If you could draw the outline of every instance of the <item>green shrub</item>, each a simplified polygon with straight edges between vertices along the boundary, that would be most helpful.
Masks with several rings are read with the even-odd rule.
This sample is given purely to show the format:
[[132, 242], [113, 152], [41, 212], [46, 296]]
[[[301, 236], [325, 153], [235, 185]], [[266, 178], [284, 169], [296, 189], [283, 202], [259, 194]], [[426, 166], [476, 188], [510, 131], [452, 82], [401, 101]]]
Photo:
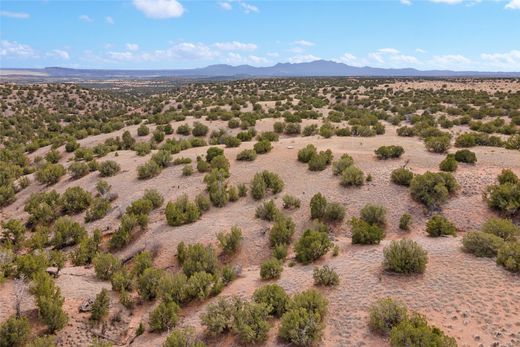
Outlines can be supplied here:
[[316, 154], [317, 156], [317, 150], [315, 146], [311, 144], [310, 144], [305, 147], [299, 150], [298, 153], [298, 161], [305, 163], [308, 163]]
[[441, 330], [435, 327], [430, 327], [427, 323], [424, 317], [417, 314], [414, 314], [411, 318], [403, 320], [391, 330], [390, 337], [390, 343], [391, 347], [425, 346], [440, 347], [456, 347], [457, 344], [454, 338], [446, 336]]
[[37, 181], [41, 183], [41, 184], [52, 185], [58, 182], [59, 180], [66, 172], [65, 168], [60, 164], [47, 164], [40, 168], [35, 174]]
[[163, 275], [163, 271], [152, 267], [150, 267], [145, 269], [141, 275], [137, 279], [137, 290], [142, 299], [150, 301], [156, 298], [159, 294], [159, 284], [160, 280]]
[[200, 217], [200, 211], [197, 205], [193, 202], [189, 201], [187, 195], [183, 195], [173, 202], [170, 201], [166, 206], [165, 213], [168, 225], [173, 226], [177, 226], [197, 221]]
[[40, 319], [47, 325], [49, 333], [53, 333], [58, 330], [62, 329], [66, 324], [68, 320], [67, 314], [63, 311], [62, 307], [64, 302], [64, 298], [61, 295], [59, 287], [55, 286], [54, 282], [50, 276], [50, 275], [45, 272], [41, 271], [34, 276], [34, 285], [32, 290], [35, 295]]
[[190, 176], [192, 175], [194, 170], [193, 169], [192, 165], [188, 164], [187, 164], [183, 167], [182, 171], [182, 175], [185, 176]]
[[145, 136], [149, 134], [149, 129], [146, 125], [142, 124], [138, 127], [137, 132], [138, 136]]
[[159, 150], [158, 152], [153, 155], [152, 154], [151, 161], [153, 161], [158, 165], [163, 168], [165, 168], [169, 166], [172, 160], [170, 151], [165, 150]]
[[383, 160], [391, 158], [399, 158], [404, 152], [404, 151], [403, 147], [399, 146], [392, 145], [390, 146], [382, 146], [375, 150], [375, 153], [378, 159], [383, 159]]
[[311, 346], [320, 341], [323, 334], [324, 326], [322, 320], [323, 318], [318, 314], [306, 310], [302, 308], [294, 309], [287, 312], [282, 316], [279, 331], [279, 336], [286, 341], [295, 345], [296, 346]]
[[12, 316], [0, 324], [0, 347], [24, 347], [29, 340], [30, 336], [30, 326], [28, 321], [26, 317], [17, 318], [14, 316]]
[[203, 271], [199, 271], [192, 274], [189, 278], [187, 284], [187, 289], [188, 295], [192, 298], [196, 298], [200, 300], [207, 299], [211, 293], [212, 287], [214, 284], [214, 277], [213, 275]]
[[197, 244], [188, 245], [183, 254], [178, 253], [178, 258], [181, 263], [183, 268], [183, 272], [189, 277], [196, 272], [206, 272], [211, 274], [215, 274], [218, 268], [219, 264], [218, 260], [212, 247], [210, 246], [204, 246], [199, 243], [195, 243]]
[[326, 150], [328, 151], [321, 151], [317, 154], [313, 155], [311, 159], [308, 162], [308, 166], [310, 171], [321, 171], [325, 169], [327, 165], [328, 165], [332, 162], [333, 156], [331, 150]]
[[196, 339], [194, 332], [190, 329], [181, 329], [175, 328], [171, 333], [164, 342], [163, 347], [207, 347], [202, 341]]
[[1, 185], [0, 188], [0, 207], [4, 207], [7, 206], [16, 200], [15, 195], [15, 190], [13, 184], [8, 184], [10, 185]]
[[136, 143], [133, 147], [134, 152], [135, 151], [138, 156], [144, 156], [148, 155], [151, 151], [151, 144], [148, 142], [138, 142], [140, 143]]
[[23, 246], [23, 242], [25, 238], [25, 227], [21, 220], [11, 219], [6, 221], [1, 224], [2, 228], [2, 242], [9, 246], [14, 246], [15, 250], [19, 249]]
[[263, 280], [265, 280], [278, 279], [280, 276], [283, 270], [282, 262], [279, 260], [274, 258], [270, 258], [262, 263], [260, 269], [260, 275]]
[[199, 137], [200, 136], [206, 136], [209, 130], [209, 128], [205, 125], [199, 122], [194, 122], [193, 126], [192, 135], [195, 136]]
[[191, 134], [192, 130], [192, 128], [187, 124], [181, 124], [177, 129], [176, 133], [178, 134], [187, 136]]
[[350, 222], [351, 225], [352, 241], [353, 244], [379, 244], [381, 240], [385, 237], [385, 233], [383, 229], [379, 226], [375, 224], [373, 225], [361, 219], [356, 218], [352, 218]]
[[269, 315], [269, 307], [262, 303], [251, 302], [240, 302], [236, 306], [236, 310], [234, 314], [232, 327], [234, 331], [238, 336], [239, 340], [244, 344], [255, 344], [267, 340], [270, 325], [268, 321]]
[[450, 137], [448, 136], [442, 135], [444, 136], [435, 136], [427, 137], [425, 140], [425, 145], [428, 151], [436, 153], [444, 153], [449, 149], [450, 145]]
[[296, 260], [304, 264], [307, 264], [320, 258], [327, 253], [330, 248], [332, 244], [327, 233], [322, 232], [309, 229], [307, 229], [302, 235], [298, 241], [295, 246]]
[[339, 276], [334, 269], [326, 265], [320, 268], [318, 267], [314, 268], [313, 273], [314, 284], [318, 286], [335, 286], [339, 284]]
[[402, 239], [398, 241], [393, 241], [383, 249], [384, 258], [383, 265], [384, 270], [386, 271], [404, 274], [420, 273], [424, 272], [428, 261], [427, 252], [418, 244], [415, 241], [407, 239]]
[[345, 208], [342, 204], [333, 202], [334, 203], [329, 203], [326, 205], [325, 212], [323, 218], [325, 221], [330, 222], [339, 222], [343, 220], [345, 216]]
[[369, 327], [372, 332], [384, 336], [388, 336], [393, 328], [408, 318], [408, 314], [406, 306], [401, 301], [390, 298], [384, 298], [378, 300], [371, 305], [369, 309]]
[[504, 183], [504, 184], [488, 186], [484, 194], [484, 199], [487, 203], [490, 208], [497, 210], [507, 215], [516, 215], [520, 210], [520, 183]]
[[275, 219], [275, 221], [270, 231], [269, 236], [270, 246], [273, 247], [277, 245], [284, 244], [289, 244], [295, 231], [295, 225], [291, 218], [286, 216], [282, 214], [278, 214]]
[[454, 172], [457, 170], [458, 166], [457, 160], [456, 160], [454, 155], [452, 154], [448, 154], [444, 160], [439, 164], [439, 168], [441, 171], [448, 172]]
[[391, 174], [391, 181], [396, 184], [405, 186], [409, 186], [414, 176], [412, 172], [409, 170], [405, 168], [399, 168], [394, 170], [393, 170]]
[[462, 149], [464, 150], [458, 150], [454, 155], [454, 157], [457, 162], [461, 162], [471, 164], [473, 164], [477, 162], [476, 154], [473, 152], [466, 149]]
[[114, 273], [111, 278], [111, 280], [112, 290], [115, 291], [119, 292], [128, 291], [132, 289], [132, 278], [129, 272], [124, 269]]
[[259, 303], [265, 304], [268, 308], [268, 313], [276, 317], [279, 317], [285, 313], [287, 309], [289, 302], [289, 297], [283, 288], [276, 284], [267, 284], [255, 290], [252, 298], [254, 302]]
[[348, 167], [352, 166], [354, 162], [352, 157], [351, 156], [347, 154], [343, 154], [338, 161], [337, 161], [332, 164], [333, 166], [333, 174], [335, 175], [339, 175]]
[[492, 234], [476, 231], [478, 232], [470, 232], [465, 234], [462, 239], [463, 249], [466, 252], [473, 254], [478, 257], [493, 257], [497, 256], [498, 251], [502, 246], [504, 244], [504, 240], [497, 236]]
[[94, 198], [89, 208], [86, 213], [85, 218], [85, 222], [89, 223], [90, 222], [101, 219], [106, 216], [109, 211], [111, 207], [110, 203], [108, 200], [101, 198]]
[[84, 237], [80, 242], [78, 246], [71, 255], [72, 263], [77, 266], [81, 265], [90, 264], [98, 252], [101, 239], [101, 233], [97, 228], [91, 237]]
[[75, 244], [79, 243], [86, 235], [86, 231], [80, 224], [76, 222], [72, 219], [68, 217], [60, 217], [55, 223], [53, 227], [54, 231], [54, 237], [53, 242], [54, 246], [59, 249], [64, 247], [68, 245]]
[[195, 203], [198, 208], [201, 212], [202, 213], [208, 211], [211, 207], [211, 203], [208, 197], [205, 195], [201, 193], [202, 194], [197, 195], [195, 199]]
[[236, 307], [235, 303], [230, 301], [223, 298], [219, 298], [217, 302], [208, 305], [207, 309], [201, 316], [201, 324], [205, 327], [206, 331], [209, 335], [216, 336], [232, 330], [233, 320], [236, 311]]
[[356, 167], [352, 165], [343, 170], [341, 174], [341, 182], [340, 180], [341, 185], [348, 187], [351, 186], [358, 186], [356, 187], [363, 185], [364, 181], [364, 175], [363, 171]]
[[309, 136], [316, 135], [318, 128], [316, 124], [313, 124], [306, 126], [303, 128], [303, 133], [302, 131], [303, 136]]
[[274, 173], [265, 170], [255, 175], [251, 183], [251, 192], [254, 199], [258, 200], [262, 198], [266, 195], [269, 189], [272, 193], [272, 194], [276, 194], [282, 191], [284, 186], [284, 183], [278, 175]]
[[413, 198], [417, 201], [423, 204], [430, 209], [439, 208], [441, 204], [445, 202], [449, 197], [452, 194], [460, 187], [454, 177], [449, 173], [439, 172], [441, 173], [435, 173], [427, 171], [427, 172], [421, 175], [415, 175], [410, 184], [410, 191]]
[[328, 306], [328, 302], [325, 296], [319, 291], [315, 289], [309, 289], [294, 295], [290, 303], [289, 310], [292, 310], [302, 308], [309, 312], [315, 313], [319, 315], [324, 318], [327, 312]]
[[149, 320], [149, 326], [151, 331], [163, 332], [172, 328], [176, 325], [179, 319], [178, 315], [180, 311], [180, 307], [174, 302], [167, 302], [169, 303], [162, 302], [150, 313]]
[[500, 174], [497, 178], [500, 185], [508, 183], [512, 184], [516, 184], [520, 182], [520, 180], [517, 175], [512, 172], [512, 170], [508, 169], [503, 169]]
[[296, 197], [291, 195], [285, 194], [282, 199], [283, 201], [283, 206], [285, 209], [289, 209], [300, 208], [301, 200]]
[[282, 261], [287, 257], [288, 251], [288, 245], [286, 244], [279, 244], [274, 246], [272, 252], [272, 256], [277, 259]]
[[324, 217], [327, 206], [327, 201], [325, 197], [320, 193], [316, 193], [311, 199], [310, 202], [311, 218], [314, 219], [319, 219]]
[[269, 140], [265, 139], [264, 139], [254, 144], [254, 151], [258, 154], [264, 154], [270, 152], [272, 148], [271, 142]]
[[410, 229], [410, 225], [412, 221], [412, 216], [408, 213], [404, 213], [401, 217], [399, 221], [399, 228], [402, 230], [406, 230], [406, 231]]
[[68, 170], [70, 174], [73, 179], [78, 179], [88, 174], [90, 171], [89, 165], [83, 162], [73, 162], [68, 168]]
[[241, 229], [237, 226], [233, 226], [228, 234], [221, 232], [217, 234], [217, 238], [222, 249], [225, 254], [231, 255], [236, 253], [240, 247], [240, 244], [243, 238]]
[[79, 213], [83, 211], [89, 207], [92, 201], [92, 197], [90, 193], [84, 190], [81, 187], [77, 186], [75, 187], [68, 187], [61, 197], [60, 202], [62, 206], [63, 212], [66, 214], [75, 214]]
[[505, 242], [503, 246], [499, 250], [497, 256], [497, 264], [501, 265], [511, 272], [520, 272], [520, 242], [508, 241], [510, 242]]
[[276, 206], [274, 202], [274, 200], [269, 200], [264, 202], [257, 207], [255, 213], [255, 217], [258, 218], [269, 221], [273, 221], [280, 212]]
[[143, 164], [138, 166], [137, 169], [138, 174], [137, 177], [142, 180], [144, 179], [148, 179], [154, 177], [155, 177], [160, 174], [161, 170], [161, 168], [155, 161], [151, 160]]
[[107, 160], [99, 164], [98, 171], [100, 172], [100, 176], [103, 177], [108, 177], [113, 176], [119, 172], [120, 170], [120, 166], [116, 162], [111, 160]]
[[109, 294], [107, 289], [103, 288], [100, 293], [97, 294], [94, 302], [92, 305], [91, 315], [90, 319], [96, 321], [100, 321], [104, 320], [107, 316], [109, 312], [110, 300]]
[[257, 153], [255, 150], [251, 149], [245, 149], [237, 154], [236, 160], [241, 161], [253, 161], [256, 159]]
[[166, 302], [172, 301], [178, 303], [176, 304], [181, 304], [187, 301], [189, 297], [188, 288], [187, 284], [188, 280], [187, 276], [183, 272], [173, 274], [169, 273], [165, 273], [161, 278], [159, 282], [159, 294], [163, 301]]
[[93, 263], [96, 275], [97, 278], [103, 280], [109, 280], [113, 274], [121, 269], [122, 265], [121, 261], [116, 257], [110, 253], [100, 253], [93, 258]]
[[209, 163], [214, 159], [212, 158], [222, 155], [224, 155], [224, 151], [222, 148], [216, 147], [209, 147], [207, 150], [206, 159]]
[[451, 235], [456, 235], [456, 229], [454, 225], [447, 219], [443, 216], [439, 214], [432, 216], [428, 221], [426, 225], [426, 231], [430, 236], [435, 237]]
[[372, 225], [377, 225], [383, 227], [386, 223], [386, 212], [387, 212], [386, 208], [380, 205], [372, 204], [367, 204], [360, 210], [360, 218], [366, 222]]
[[510, 219], [494, 218], [490, 218], [482, 225], [481, 231], [490, 234], [492, 234], [501, 238], [506, 241], [513, 241], [517, 239], [520, 235], [520, 227], [516, 226]]

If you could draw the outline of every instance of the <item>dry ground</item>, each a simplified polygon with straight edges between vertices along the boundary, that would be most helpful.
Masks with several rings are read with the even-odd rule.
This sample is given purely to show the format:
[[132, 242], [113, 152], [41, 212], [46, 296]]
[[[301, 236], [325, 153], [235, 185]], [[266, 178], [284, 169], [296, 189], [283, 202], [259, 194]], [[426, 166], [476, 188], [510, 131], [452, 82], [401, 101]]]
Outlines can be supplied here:
[[[416, 173], [437, 169], [444, 156], [427, 152], [419, 139], [396, 137], [395, 128], [387, 125], [387, 134], [371, 138], [337, 137], [326, 139], [318, 137], [282, 137], [269, 154], [261, 155], [253, 162], [238, 162], [234, 159], [239, 151], [252, 147], [253, 142], [243, 144], [238, 148], [224, 149], [231, 164], [231, 183], [248, 183], [256, 172], [266, 169], [279, 174], [286, 184], [283, 192], [274, 198], [280, 208], [283, 194], [293, 194], [302, 200], [302, 208], [288, 213], [296, 223], [297, 237], [309, 223], [309, 203], [311, 196], [320, 191], [330, 200], [344, 204], [348, 212], [345, 222], [335, 227], [336, 242], [342, 248], [338, 257], [327, 257], [312, 265], [288, 267], [286, 262], [279, 284], [292, 293], [311, 287], [313, 265], [329, 264], [339, 272], [341, 282], [337, 288], [323, 290], [330, 301], [323, 346], [388, 346], [387, 342], [373, 336], [367, 329], [367, 307], [378, 298], [389, 296], [403, 299], [409, 307], [426, 315], [431, 322], [456, 338], [460, 346], [520, 346], [520, 278], [497, 267], [492, 259], [480, 259], [464, 253], [460, 250], [462, 233], [478, 228], [485, 220], [493, 215], [482, 200], [481, 194], [503, 168], [508, 167], [520, 175], [520, 152], [485, 146], [474, 148], [479, 161], [473, 166], [461, 164], [455, 175], [462, 188], [444, 207], [444, 214], [455, 223], [460, 232], [457, 238], [427, 238], [424, 231], [427, 218], [422, 207], [412, 200], [407, 189], [390, 183], [390, 171], [405, 164]], [[215, 243], [217, 233], [237, 224], [245, 234], [241, 251], [232, 262], [243, 265], [242, 275], [220, 294], [250, 297], [255, 289], [263, 284], [259, 275], [259, 264], [269, 256], [266, 230], [271, 224], [254, 218], [255, 208], [259, 203], [248, 197], [220, 208], [213, 208], [196, 223], [173, 228], [166, 224], [163, 208], [152, 213], [148, 231], [118, 255], [123, 256], [143, 247], [160, 247], [154, 265], [176, 272], [176, 246], [181, 241]], [[122, 167], [121, 173], [106, 179], [120, 196], [113, 205], [117, 207], [104, 219], [87, 225], [89, 232], [98, 227], [105, 232], [118, 228], [119, 205], [122, 209], [150, 188], [158, 189], [168, 202], [186, 192], [191, 198], [204, 190], [203, 174], [196, 173], [189, 177], [181, 176], [181, 166], [169, 167], [153, 180], [137, 181], [136, 166], [145, 162], [149, 157], [139, 157], [132, 151], [119, 151], [117, 157], [112, 153], [103, 159], [115, 159]], [[87, 346], [97, 329], [89, 329], [88, 315], [76, 313], [83, 298], [94, 297], [103, 287], [110, 288], [110, 284], [96, 279], [92, 268], [67, 267], [56, 281], [66, 299], [65, 306], [71, 317], [68, 325], [58, 335], [62, 346]], [[373, 181], [360, 188], [343, 188], [330, 168], [320, 172], [312, 172], [296, 160], [298, 150], [311, 142], [320, 150], [331, 149], [337, 159], [343, 153], [349, 153], [361, 169], [373, 176]], [[382, 250], [390, 239], [406, 238], [416, 239], [429, 252], [429, 261], [425, 275], [413, 277], [389, 276], [381, 272]], [[366, 203], [377, 203], [388, 207], [387, 239], [379, 246], [351, 246], [346, 220], [358, 215], [359, 211]], [[121, 312], [121, 320], [104, 332], [123, 345], [142, 346], [160, 346], [168, 334], [146, 333], [132, 341], [136, 327], [152, 308], [153, 304], [138, 305], [131, 316], [119, 303], [116, 295], [112, 294], [111, 315]], [[35, 183], [18, 195], [17, 201], [2, 211], [0, 218], [24, 218], [23, 205], [30, 194], [46, 188]], [[213, 299], [203, 303], [194, 303], [183, 309], [181, 326], [194, 326], [201, 335], [199, 315]], [[398, 144], [404, 147], [405, 153], [400, 160], [377, 161], [373, 153], [380, 145]], [[52, 188], [62, 193], [67, 187], [78, 185], [92, 192], [99, 178], [95, 172], [75, 181], [64, 178]], [[0, 322], [12, 313], [13, 288], [10, 282], [0, 288]], [[398, 220], [405, 211], [413, 216], [412, 232], [403, 232], [398, 229]], [[91, 146], [119, 133], [114, 133], [81, 139], [80, 144]], [[194, 159], [208, 148], [194, 148], [175, 155]], [[211, 346], [235, 346], [235, 340], [229, 337], [219, 340], [209, 340]], [[36, 320], [32, 299], [29, 295], [22, 308]], [[272, 130], [273, 119], [258, 121], [257, 131]], [[277, 327], [273, 327], [267, 345], [283, 345], [276, 337]], [[225, 122], [211, 122], [211, 128], [225, 127]], [[41, 149], [32, 155], [43, 155], [49, 149]], [[130, 127], [131, 134], [135, 136], [136, 127]], [[74, 217], [82, 220], [83, 214]]]

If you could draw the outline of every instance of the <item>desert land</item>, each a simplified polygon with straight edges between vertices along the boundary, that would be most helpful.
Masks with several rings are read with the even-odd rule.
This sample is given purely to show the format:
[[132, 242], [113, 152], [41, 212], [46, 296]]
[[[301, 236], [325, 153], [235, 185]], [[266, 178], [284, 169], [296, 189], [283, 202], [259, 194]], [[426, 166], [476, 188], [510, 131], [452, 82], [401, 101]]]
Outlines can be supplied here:
[[[0, 335], [0, 346], [290, 346], [496, 346], [507, 347], [520, 346], [520, 79], [337, 78], [283, 78], [210, 81], [116, 80], [78, 83], [8, 82], [0, 83]], [[406, 344], [407, 333], [419, 342]], [[273, 290], [262, 297], [260, 288]]]

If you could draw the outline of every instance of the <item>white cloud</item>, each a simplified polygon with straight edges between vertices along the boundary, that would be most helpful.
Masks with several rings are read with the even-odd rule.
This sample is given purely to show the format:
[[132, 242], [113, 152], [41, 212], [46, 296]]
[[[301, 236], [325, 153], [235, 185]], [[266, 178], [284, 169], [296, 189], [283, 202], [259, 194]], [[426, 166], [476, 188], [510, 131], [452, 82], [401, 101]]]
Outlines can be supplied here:
[[243, 2], [239, 2], [241, 7], [242, 7], [243, 11], [247, 14], [254, 12], [256, 13], [259, 12], [259, 8], [256, 6]]
[[298, 63], [309, 62], [319, 60], [322, 58], [312, 55], [313, 54], [308, 54], [306, 55], [302, 55], [290, 57], [289, 60], [290, 63]]
[[412, 3], [411, 0], [400, 0], [400, 2], [401, 4], [409, 6], [413, 4]]
[[520, 50], [514, 50], [504, 53], [484, 53], [480, 55], [481, 59], [485, 62], [489, 64], [494, 67], [498, 67], [508, 69], [515, 70], [520, 68]]
[[36, 52], [29, 45], [21, 44], [15, 41], [1, 40], [0, 43], [0, 56], [8, 58], [32, 58], [37, 56]]
[[266, 55], [270, 57], [276, 58], [280, 56], [278, 52], [268, 52]]
[[229, 42], [218, 42], [213, 45], [219, 50], [230, 51], [242, 50], [245, 51], [252, 51], [257, 49], [257, 45], [252, 43], [244, 43], [236, 41], [233, 41]]
[[350, 53], [344, 53], [342, 56], [337, 59], [334, 60], [334, 61], [347, 64], [347, 65], [354, 66], [362, 66], [366, 65], [366, 60], [364, 59], [359, 58], [356, 56]]
[[110, 16], [109, 16], [105, 17], [105, 19], [106, 23], [110, 24], [114, 24], [114, 19]]
[[520, 0], [511, 0], [506, 4], [505, 8], [508, 9], [515, 10], [520, 10]]
[[83, 15], [79, 16], [79, 18], [81, 21], [88, 22], [93, 22], [93, 19], [87, 15]]
[[181, 3], [176, 0], [133, 0], [133, 3], [136, 8], [145, 14], [148, 18], [163, 19], [169, 18], [180, 17], [184, 13], [184, 9]]
[[292, 44], [295, 45], [299, 46], [308, 47], [314, 46], [314, 43], [306, 40], [296, 40], [298, 41], [293, 41]]
[[374, 60], [379, 63], [382, 64], [386, 63], [385, 62], [383, 58], [381, 53], [377, 53], [373, 52], [375, 53], [371, 53], [368, 55], [370, 59]]
[[70, 56], [68, 52], [64, 50], [56, 49], [53, 50], [47, 53], [48, 56], [55, 57], [65, 60], [69, 60], [70, 58]]
[[175, 59], [184, 60], [210, 60], [215, 58], [219, 54], [214, 51], [208, 46], [204, 44], [200, 43], [183, 42], [174, 45], [164, 50], [157, 50], [149, 54], [144, 54], [143, 58], [147, 59], [156, 60], [171, 58]]
[[0, 16], [3, 17], [8, 17], [18, 19], [26, 19], [30, 18], [30, 14], [23, 12], [17, 12], [3, 11], [4, 10], [0, 11]]
[[427, 52], [426, 50], [420, 48], [416, 48], [415, 51], [419, 53], [423, 54]]
[[430, 0], [431, 2], [438, 3], [448, 4], [451, 5], [460, 3], [464, 1], [465, 0]]
[[243, 56], [237, 53], [233, 52], [229, 52], [226, 58], [226, 62], [233, 64], [253, 64], [258, 65], [265, 64], [269, 63], [269, 60], [263, 57], [253, 55]]
[[230, 10], [232, 10], [232, 6], [230, 2], [220, 2], [218, 3], [221, 9], [229, 11]]
[[454, 65], [460, 65], [464, 64], [467, 65], [471, 63], [471, 60], [459, 54], [450, 54], [446, 55], [439, 55], [433, 56], [432, 61], [433, 63], [442, 67], [448, 67]]
[[139, 45], [134, 43], [127, 43], [126, 46], [127, 50], [131, 51], [135, 51], [139, 50]]

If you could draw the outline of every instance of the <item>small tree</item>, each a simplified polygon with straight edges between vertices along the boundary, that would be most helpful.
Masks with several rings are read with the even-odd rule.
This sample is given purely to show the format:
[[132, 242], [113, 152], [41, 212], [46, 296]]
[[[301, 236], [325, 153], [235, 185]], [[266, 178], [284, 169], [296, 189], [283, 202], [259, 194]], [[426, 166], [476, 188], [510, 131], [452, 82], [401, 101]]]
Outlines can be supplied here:
[[21, 347], [25, 346], [29, 339], [30, 335], [30, 326], [28, 321], [26, 317], [21, 318], [17, 318], [13, 316], [0, 324], [0, 347]]
[[172, 328], [176, 325], [179, 319], [178, 315], [180, 311], [180, 307], [174, 302], [162, 302], [150, 313], [149, 322], [150, 330], [153, 331], [162, 332]]
[[436, 237], [450, 235], [456, 235], [456, 229], [454, 225], [447, 219], [443, 216], [438, 214], [429, 219], [426, 225], [426, 232], [430, 235], [428, 236]]
[[91, 315], [90, 319], [96, 321], [100, 321], [104, 320], [107, 316], [109, 312], [110, 299], [109, 294], [107, 289], [103, 288], [100, 293], [97, 294], [94, 302], [92, 306]]
[[407, 319], [408, 315], [406, 306], [400, 301], [394, 300], [391, 298], [384, 298], [378, 300], [371, 305], [369, 309], [369, 326], [370, 330], [380, 335], [387, 336], [389, 335], [392, 329], [403, 321]]
[[393, 241], [383, 249], [384, 259], [383, 266], [386, 271], [404, 274], [423, 273], [425, 270], [428, 260], [426, 251], [419, 245], [415, 241], [407, 239], [402, 239], [398, 241]]

